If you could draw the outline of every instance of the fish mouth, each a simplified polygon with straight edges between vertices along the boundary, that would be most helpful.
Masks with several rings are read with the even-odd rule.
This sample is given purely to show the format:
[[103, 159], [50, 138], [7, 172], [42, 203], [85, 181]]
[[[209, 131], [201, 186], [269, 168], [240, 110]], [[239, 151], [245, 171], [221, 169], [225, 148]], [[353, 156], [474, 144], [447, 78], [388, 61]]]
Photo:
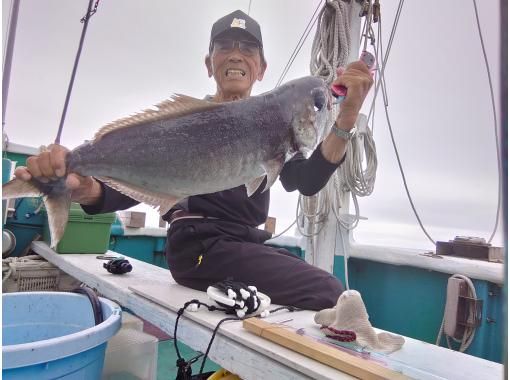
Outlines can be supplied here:
[[228, 77], [244, 77], [246, 74], [245, 70], [239, 69], [230, 68], [225, 70], [225, 76]]

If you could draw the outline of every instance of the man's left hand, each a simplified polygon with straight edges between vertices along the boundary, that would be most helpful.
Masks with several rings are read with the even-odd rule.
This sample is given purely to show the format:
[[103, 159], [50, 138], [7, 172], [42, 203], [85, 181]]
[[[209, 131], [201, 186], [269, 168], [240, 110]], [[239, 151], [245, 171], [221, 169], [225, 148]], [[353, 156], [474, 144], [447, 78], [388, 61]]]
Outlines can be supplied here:
[[347, 131], [353, 128], [357, 119], [359, 112], [368, 93], [373, 83], [372, 75], [366, 64], [362, 61], [355, 61], [348, 65], [347, 67], [332, 84], [345, 86], [347, 89], [347, 93], [340, 107], [340, 112], [336, 121], [337, 127]]

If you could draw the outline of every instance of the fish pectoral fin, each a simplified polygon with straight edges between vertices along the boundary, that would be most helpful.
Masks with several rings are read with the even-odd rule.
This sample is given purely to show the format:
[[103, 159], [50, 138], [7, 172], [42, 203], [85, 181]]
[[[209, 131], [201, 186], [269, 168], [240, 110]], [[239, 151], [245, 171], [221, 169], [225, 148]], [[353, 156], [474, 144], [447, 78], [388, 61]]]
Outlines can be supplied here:
[[265, 175], [258, 177], [250, 181], [249, 183], [245, 184], [247, 192], [248, 197], [250, 197], [256, 192], [263, 182], [266, 177], [266, 175]]
[[284, 165], [285, 161], [285, 155], [281, 155], [277, 157], [264, 163], [263, 162], [263, 166], [267, 176], [267, 182], [264, 191], [268, 190], [274, 183], [278, 177]]
[[118, 191], [127, 196], [140, 202], [145, 203], [153, 207], [157, 208], [161, 216], [167, 213], [181, 198], [168, 194], [152, 191], [115, 179], [108, 177], [98, 177], [96, 178], [108, 186]]
[[63, 236], [68, 222], [70, 205], [71, 205], [71, 193], [69, 190], [68, 192], [62, 193], [57, 196], [45, 195], [43, 198], [48, 217], [48, 223], [51, 239], [51, 248], [55, 248]]
[[23, 181], [16, 178], [2, 185], [2, 199], [7, 199], [27, 197], [37, 197], [42, 195], [41, 191], [37, 187], [34, 181]]

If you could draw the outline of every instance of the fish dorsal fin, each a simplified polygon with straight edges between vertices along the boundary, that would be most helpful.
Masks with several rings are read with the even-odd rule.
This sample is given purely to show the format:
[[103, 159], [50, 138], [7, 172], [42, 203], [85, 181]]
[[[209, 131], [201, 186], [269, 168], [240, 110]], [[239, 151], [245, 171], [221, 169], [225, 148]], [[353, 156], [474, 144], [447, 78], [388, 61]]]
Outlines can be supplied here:
[[112, 122], [104, 126], [95, 134], [94, 139], [96, 141], [109, 133], [118, 129], [134, 126], [150, 122], [154, 122], [160, 120], [173, 118], [202, 111], [220, 106], [220, 104], [207, 101], [180, 94], [175, 94], [168, 99], [156, 104], [153, 108], [149, 108], [128, 117], [122, 118]]
[[182, 197], [179, 197], [167, 194], [152, 191], [108, 177], [97, 177], [97, 179], [114, 189], [131, 198], [157, 208], [161, 216], [167, 213]]

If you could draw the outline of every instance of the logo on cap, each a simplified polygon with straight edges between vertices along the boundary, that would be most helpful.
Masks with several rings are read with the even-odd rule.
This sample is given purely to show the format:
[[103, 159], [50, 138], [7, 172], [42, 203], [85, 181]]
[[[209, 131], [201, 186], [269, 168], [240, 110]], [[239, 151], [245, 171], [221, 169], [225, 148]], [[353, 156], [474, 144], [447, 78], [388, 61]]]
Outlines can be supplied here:
[[231, 24], [232, 29], [233, 28], [235, 27], [239, 28], [246, 29], [245, 20], [243, 19], [234, 18]]

